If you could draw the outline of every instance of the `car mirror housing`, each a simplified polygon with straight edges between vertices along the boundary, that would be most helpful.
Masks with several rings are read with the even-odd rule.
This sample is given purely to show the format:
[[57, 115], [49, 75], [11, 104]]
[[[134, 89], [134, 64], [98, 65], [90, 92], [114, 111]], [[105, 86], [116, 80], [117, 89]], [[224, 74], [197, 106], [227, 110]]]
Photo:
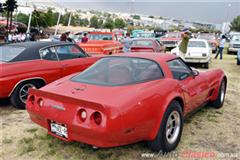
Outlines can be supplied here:
[[193, 77], [195, 77], [199, 75], [199, 71], [195, 70], [193, 70], [192, 73]]

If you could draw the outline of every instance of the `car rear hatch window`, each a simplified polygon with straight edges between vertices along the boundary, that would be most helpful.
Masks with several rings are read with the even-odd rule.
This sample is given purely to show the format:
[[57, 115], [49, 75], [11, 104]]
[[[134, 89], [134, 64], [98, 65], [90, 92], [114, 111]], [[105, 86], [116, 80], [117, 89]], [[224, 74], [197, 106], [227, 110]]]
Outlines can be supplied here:
[[151, 60], [141, 58], [119, 57], [108, 57], [100, 60], [92, 66], [80, 74], [72, 78], [71, 80], [75, 82], [76, 82], [99, 85], [112, 86], [117, 86], [131, 84], [144, 82], [159, 79], [163, 77], [163, 73], [159, 65], [155, 62]]
[[9, 46], [0, 46], [0, 61], [3, 62], [9, 62], [21, 54], [25, 49], [25, 47]]
[[206, 48], [206, 43], [202, 41], [191, 41], [188, 43], [188, 47], [193, 47], [202, 48]]

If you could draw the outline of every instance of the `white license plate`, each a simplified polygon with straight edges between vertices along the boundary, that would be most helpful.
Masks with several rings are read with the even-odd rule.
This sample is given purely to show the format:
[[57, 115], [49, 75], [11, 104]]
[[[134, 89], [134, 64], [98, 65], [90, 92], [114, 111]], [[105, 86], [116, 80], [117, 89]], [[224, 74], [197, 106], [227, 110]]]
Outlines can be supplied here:
[[50, 126], [51, 128], [51, 132], [55, 134], [64, 138], [68, 138], [67, 128], [66, 125], [57, 123], [52, 121], [51, 122]]

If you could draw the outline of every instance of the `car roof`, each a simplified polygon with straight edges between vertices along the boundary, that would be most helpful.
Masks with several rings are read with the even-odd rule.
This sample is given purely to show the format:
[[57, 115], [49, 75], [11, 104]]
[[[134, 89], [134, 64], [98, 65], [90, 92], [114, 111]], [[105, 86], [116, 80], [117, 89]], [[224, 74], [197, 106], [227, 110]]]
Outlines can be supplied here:
[[145, 41], [143, 40], [151, 41], [155, 41], [157, 39], [153, 38], [133, 38], [132, 41], [136, 40]]
[[[72, 44], [74, 43], [64, 42], [59, 42], [61, 41], [55, 42], [43, 42], [37, 41], [39, 42], [29, 42], [17, 43], [5, 44], [2, 46], [9, 46], [17, 48], [17, 47], [21, 47], [25, 48], [19, 55], [10, 61], [10, 62], [25, 61], [32, 60], [36, 60], [40, 59], [40, 57], [39, 50], [43, 48], [48, 47], [60, 45], [67, 45]], [[7, 55], [7, 52], [6, 53]]]
[[142, 58], [152, 60], [159, 62], [165, 61], [166, 62], [173, 59], [177, 58], [178, 57], [172, 54], [158, 53], [143, 53], [145, 52], [139, 53], [130, 52], [128, 53], [123, 53], [111, 56], [109, 57], [123, 57], [138, 58]]
[[71, 44], [73, 43], [58, 41], [53, 42], [45, 41], [46, 42], [42, 41], [39, 41], [35, 42], [29, 42], [17, 43], [5, 44], [11, 46], [22, 47], [34, 49], [38, 49], [38, 50], [42, 48], [54, 45], [60, 45], [67, 44]]

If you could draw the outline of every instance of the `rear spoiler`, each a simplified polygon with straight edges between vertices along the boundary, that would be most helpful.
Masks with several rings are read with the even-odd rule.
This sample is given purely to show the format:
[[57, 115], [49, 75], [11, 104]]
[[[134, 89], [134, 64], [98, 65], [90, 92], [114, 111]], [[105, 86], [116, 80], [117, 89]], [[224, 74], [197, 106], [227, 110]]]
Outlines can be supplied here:
[[[48, 99], [54, 100], [58, 101], [63, 102], [74, 104], [77, 106], [85, 104], [87, 104], [87, 106], [87, 107], [90, 106], [89, 108], [90, 108], [104, 112], [107, 112], [106, 108], [102, 105], [97, 103], [79, 99], [68, 96], [53, 93], [40, 90], [36, 89], [29, 89], [29, 96], [32, 95], [34, 95], [36, 99], [41, 98], [44, 100], [45, 98]], [[85, 107], [86, 107], [86, 106], [82, 106]]]

